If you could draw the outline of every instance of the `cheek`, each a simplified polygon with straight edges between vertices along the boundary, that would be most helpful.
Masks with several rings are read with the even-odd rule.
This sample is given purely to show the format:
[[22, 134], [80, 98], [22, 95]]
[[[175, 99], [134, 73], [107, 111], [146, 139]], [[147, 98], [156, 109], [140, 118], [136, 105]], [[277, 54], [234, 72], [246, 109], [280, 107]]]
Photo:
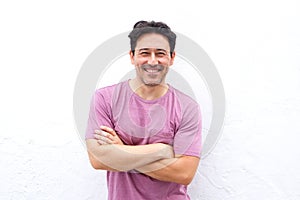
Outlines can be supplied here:
[[133, 63], [135, 66], [139, 66], [144, 64], [147, 63], [147, 59], [140, 58], [138, 59], [134, 59]]
[[168, 66], [172, 64], [171, 61], [172, 60], [167, 58], [163, 58], [159, 61], [163, 64], [165, 65], [169, 65]]

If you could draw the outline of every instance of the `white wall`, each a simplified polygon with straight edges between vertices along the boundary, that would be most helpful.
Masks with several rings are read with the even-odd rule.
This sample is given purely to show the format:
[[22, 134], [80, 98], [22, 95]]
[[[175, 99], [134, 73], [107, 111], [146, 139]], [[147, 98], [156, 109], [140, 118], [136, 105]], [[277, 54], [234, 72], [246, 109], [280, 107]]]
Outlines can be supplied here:
[[250, 200], [254, 199], [295, 200], [300, 198], [300, 154], [298, 142], [300, 138], [300, 26], [299, 1], [268, 1], [264, 0], [242, 1], [185, 1], [150, 1], [141, 3], [141, 1], [47, 1], [32, 1], [8, 1], [0, 3], [0, 56], [0, 92], [0, 199], [56, 199], [106, 199], [105, 173], [93, 170], [90, 166], [84, 149], [81, 144], [74, 125], [72, 106], [74, 84], [82, 64], [89, 54], [100, 44], [115, 35], [131, 29], [133, 23], [141, 19], [150, 19], [165, 21], [176, 31], [182, 33], [198, 43], [209, 55], [217, 67], [225, 87], [227, 112], [222, 136], [211, 154], [201, 161], [197, 174], [190, 188], [192, 199], [220, 200]]

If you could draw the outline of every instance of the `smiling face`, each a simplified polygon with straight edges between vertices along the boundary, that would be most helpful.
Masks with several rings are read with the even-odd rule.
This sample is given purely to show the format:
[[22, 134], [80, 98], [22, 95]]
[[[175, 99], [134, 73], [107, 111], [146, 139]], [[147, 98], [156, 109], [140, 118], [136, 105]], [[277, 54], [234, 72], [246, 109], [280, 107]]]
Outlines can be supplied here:
[[148, 33], [143, 35], [137, 40], [137, 44], [135, 49], [135, 53], [130, 52], [131, 63], [135, 66], [136, 70], [136, 79], [142, 84], [149, 86], [154, 86], [165, 83], [165, 78], [170, 66], [174, 63], [175, 52], [171, 58], [170, 52], [170, 48], [169, 43], [167, 38], [162, 35], [155, 33]]

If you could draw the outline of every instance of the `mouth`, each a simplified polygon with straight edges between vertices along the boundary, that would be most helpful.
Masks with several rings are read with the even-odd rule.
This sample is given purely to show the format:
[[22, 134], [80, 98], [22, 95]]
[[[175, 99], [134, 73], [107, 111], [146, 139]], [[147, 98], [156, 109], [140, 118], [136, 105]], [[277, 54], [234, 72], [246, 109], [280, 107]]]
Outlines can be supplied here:
[[157, 73], [161, 71], [160, 69], [150, 69], [152, 68], [148, 69], [147, 68], [143, 70], [149, 73]]
[[146, 65], [142, 66], [142, 69], [147, 72], [150, 73], [158, 73], [162, 71], [163, 70], [163, 66], [159, 65], [152, 66], [150, 65]]

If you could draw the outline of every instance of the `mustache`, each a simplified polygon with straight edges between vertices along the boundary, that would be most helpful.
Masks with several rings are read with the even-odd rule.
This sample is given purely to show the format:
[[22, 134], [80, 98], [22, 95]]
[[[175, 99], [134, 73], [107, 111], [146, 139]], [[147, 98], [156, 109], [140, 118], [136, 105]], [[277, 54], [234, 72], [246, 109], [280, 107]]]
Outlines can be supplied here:
[[156, 70], [161, 71], [164, 69], [164, 66], [157, 64], [155, 65], [145, 64], [140, 67], [145, 70], [150, 70], [148, 69], [152, 70]]

